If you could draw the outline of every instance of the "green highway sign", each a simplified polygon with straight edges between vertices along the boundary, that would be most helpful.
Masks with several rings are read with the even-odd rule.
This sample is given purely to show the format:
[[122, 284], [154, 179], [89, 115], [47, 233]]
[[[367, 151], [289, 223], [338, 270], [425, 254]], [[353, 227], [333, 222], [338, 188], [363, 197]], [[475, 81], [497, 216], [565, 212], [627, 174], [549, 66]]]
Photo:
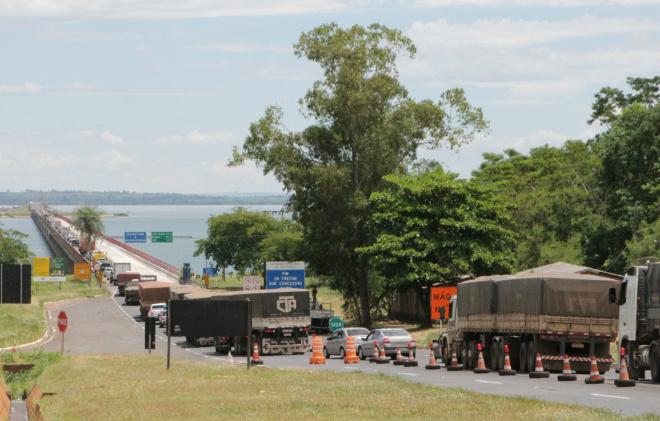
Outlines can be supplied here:
[[333, 332], [338, 329], [340, 329], [344, 327], [344, 325], [343, 321], [339, 318], [332, 318], [329, 323], [329, 327]]
[[173, 242], [173, 232], [151, 232], [151, 235], [152, 243], [161, 242], [166, 242], [170, 243]]

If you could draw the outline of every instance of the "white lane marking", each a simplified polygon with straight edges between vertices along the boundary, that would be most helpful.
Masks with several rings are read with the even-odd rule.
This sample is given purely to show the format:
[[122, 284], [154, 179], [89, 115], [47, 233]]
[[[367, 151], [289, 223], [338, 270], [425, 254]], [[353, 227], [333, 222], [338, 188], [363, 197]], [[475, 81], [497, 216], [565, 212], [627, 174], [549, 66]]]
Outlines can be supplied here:
[[489, 384], [494, 384], [501, 385], [504, 383], [500, 382], [491, 381], [481, 380], [475, 380], [475, 382], [477, 382]]
[[593, 393], [591, 395], [593, 396], [609, 398], [622, 399], [626, 400], [630, 400], [632, 398], [626, 397], [610, 395], [606, 395]]
[[409, 373], [396, 373], [399, 375], [415, 376], [417, 376], [417, 374]]

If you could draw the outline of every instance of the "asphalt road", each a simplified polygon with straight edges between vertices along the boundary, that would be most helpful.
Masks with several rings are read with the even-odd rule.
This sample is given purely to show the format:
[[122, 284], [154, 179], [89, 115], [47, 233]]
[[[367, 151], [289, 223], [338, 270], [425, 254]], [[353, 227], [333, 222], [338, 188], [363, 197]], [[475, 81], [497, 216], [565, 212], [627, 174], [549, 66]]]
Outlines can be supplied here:
[[[445, 370], [427, 370], [423, 367], [429, 362], [430, 350], [418, 350], [419, 367], [407, 368], [390, 364], [375, 364], [362, 361], [357, 364], [345, 364], [341, 358], [329, 358], [324, 365], [310, 364], [311, 351], [303, 355], [261, 356], [265, 367], [288, 368], [298, 368], [344, 372], [356, 370], [366, 373], [383, 373], [417, 382], [440, 387], [458, 387], [478, 392], [504, 396], [520, 396], [605, 409], [629, 416], [651, 412], [660, 415], [660, 385], [641, 380], [635, 388], [616, 388], [612, 382], [619, 377], [614, 371], [605, 374], [605, 385], [586, 385], [584, 381], [585, 375], [579, 375], [576, 382], [558, 382], [555, 373], [548, 379], [531, 379], [525, 374], [503, 377], [496, 373], [475, 374], [470, 371], [449, 372]], [[139, 315], [139, 306], [124, 304], [122, 296], [103, 296], [64, 305], [48, 312], [51, 328], [47, 337], [39, 346], [50, 351], [60, 351], [62, 336], [57, 329], [55, 323], [60, 310], [66, 312], [69, 322], [64, 338], [64, 351], [71, 354], [145, 354], [149, 352], [144, 349], [144, 325]], [[213, 347], [191, 347], [181, 338], [172, 338], [171, 354], [172, 364], [181, 359], [203, 361], [214, 364], [228, 364], [228, 356], [216, 354]], [[157, 328], [157, 344], [153, 354], [165, 356], [167, 352], [167, 339], [164, 329]], [[235, 366], [246, 369], [246, 357], [232, 356]], [[117, 287], [107, 287], [113, 292]]]

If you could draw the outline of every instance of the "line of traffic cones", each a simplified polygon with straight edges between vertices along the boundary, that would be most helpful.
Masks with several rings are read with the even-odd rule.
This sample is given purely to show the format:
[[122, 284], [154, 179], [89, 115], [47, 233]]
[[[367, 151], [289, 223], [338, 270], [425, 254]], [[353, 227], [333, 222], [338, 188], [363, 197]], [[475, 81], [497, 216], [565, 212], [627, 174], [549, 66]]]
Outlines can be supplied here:
[[481, 343], [477, 344], [478, 348], [478, 359], [477, 366], [473, 371], [474, 373], [481, 374], [490, 373], [491, 371], [492, 370], [486, 368], [482, 352], [482, 348]]
[[322, 338], [314, 336], [313, 337], [313, 354], [310, 360], [310, 364], [326, 364], [326, 359], [323, 355], [323, 343]]
[[433, 344], [431, 341], [430, 346], [430, 359], [429, 364], [424, 367], [428, 370], [436, 370], [441, 368], [441, 366], [436, 363], [436, 361], [433, 348]]
[[516, 375], [516, 371], [511, 368], [508, 345], [505, 345], [504, 348], [505, 353], [504, 366], [502, 370], [499, 370], [499, 375], [502, 376], [507, 376]]
[[548, 378], [550, 374], [549, 372], [545, 371], [544, 371], [541, 358], [539, 353], [537, 353], [536, 356], [535, 370], [529, 372], [529, 378], [537, 379], [540, 378]]
[[259, 355], [258, 344], [256, 343], [255, 342], [254, 347], [253, 356], [251, 361], [250, 362], [251, 365], [263, 365], [263, 360], [260, 360]]
[[411, 343], [408, 343], [409, 355], [408, 360], [403, 363], [404, 367], [417, 367], [418, 363], [415, 359]]
[[573, 373], [570, 367], [570, 362], [568, 356], [569, 355], [564, 355], [562, 375], [558, 375], [557, 380], [560, 381], [573, 381], [577, 380], [577, 376]]
[[346, 354], [344, 359], [344, 363], [346, 364], [355, 363], [359, 363], [359, 358], [356, 353], [355, 344], [355, 339], [352, 337], [348, 337], [346, 341]]
[[452, 354], [451, 361], [450, 365], [446, 365], [447, 372], [448, 371], [456, 371], [463, 370], [463, 366], [461, 363], [460, 366], [457, 362], [457, 358], [455, 346], [453, 347], [452, 348]]

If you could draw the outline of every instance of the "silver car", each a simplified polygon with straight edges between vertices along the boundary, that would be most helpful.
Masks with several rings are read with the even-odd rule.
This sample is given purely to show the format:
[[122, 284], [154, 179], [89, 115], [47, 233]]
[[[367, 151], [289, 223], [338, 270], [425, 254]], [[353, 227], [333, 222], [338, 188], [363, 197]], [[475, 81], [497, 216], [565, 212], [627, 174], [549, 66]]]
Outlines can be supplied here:
[[356, 327], [352, 328], [341, 328], [332, 333], [327, 339], [323, 349], [323, 354], [326, 359], [333, 355], [340, 355], [343, 359], [346, 355], [346, 341], [349, 336], [355, 338], [356, 350], [357, 353], [357, 344], [371, 332], [368, 329], [360, 327]]
[[374, 350], [374, 342], [380, 356], [381, 349], [384, 349], [384, 353], [392, 359], [397, 359], [397, 347], [400, 351], [403, 358], [408, 358], [411, 350], [414, 357], [416, 354], [416, 342], [407, 330], [399, 328], [386, 328], [372, 330], [365, 339], [356, 344], [358, 355], [362, 360], [373, 356]]

